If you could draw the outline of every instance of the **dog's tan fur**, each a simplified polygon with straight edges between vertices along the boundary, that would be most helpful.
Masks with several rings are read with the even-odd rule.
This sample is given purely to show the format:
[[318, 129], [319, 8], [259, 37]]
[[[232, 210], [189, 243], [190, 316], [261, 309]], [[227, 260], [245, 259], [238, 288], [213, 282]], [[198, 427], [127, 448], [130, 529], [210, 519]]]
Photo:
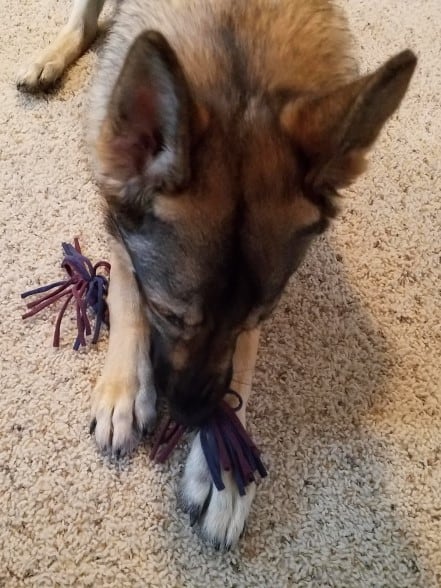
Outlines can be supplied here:
[[[98, 446], [119, 453], [131, 450], [144, 430], [152, 427], [155, 417], [155, 382], [161, 381], [179, 418], [202, 420], [216, 404], [227, 382], [229, 366], [234, 367], [230, 383], [245, 400], [239, 416], [245, 424], [245, 406], [250, 394], [261, 322], [274, 308], [286, 282], [296, 268], [314, 234], [325, 230], [329, 218], [335, 215], [337, 190], [351, 183], [365, 168], [365, 156], [389, 116], [396, 110], [405, 92], [417, 60], [411, 52], [403, 52], [372, 74], [359, 79], [351, 51], [351, 40], [343, 13], [329, 0], [125, 0], [118, 7], [113, 28], [95, 85], [90, 132], [98, 181], [103, 191], [111, 240], [112, 274], [109, 297], [111, 331], [108, 358], [94, 394], [92, 414]], [[224, 473], [225, 490], [221, 493], [212, 488], [197, 436], [185, 468], [181, 494], [182, 504], [198, 521], [203, 536], [220, 546], [236, 543], [249, 511], [255, 490], [253, 485], [245, 498], [239, 496], [230, 474]], [[102, 0], [76, 0], [71, 19], [54, 44], [19, 74], [18, 85], [31, 91], [47, 86], [90, 44], [95, 34]]]
[[149, 349], [149, 326], [142, 310], [142, 301], [135, 281], [129, 256], [120, 243], [110, 240], [110, 260], [112, 271], [112, 278], [107, 300], [112, 327], [109, 337], [109, 347], [103, 371], [94, 391], [92, 405], [92, 415], [95, 425], [95, 436], [99, 447], [105, 451], [110, 438], [117, 448], [123, 443], [130, 450], [135, 447], [140, 438], [134, 424], [135, 420], [140, 431], [152, 431], [156, 417], [155, 401], [156, 396], [150, 374], [148, 355]]

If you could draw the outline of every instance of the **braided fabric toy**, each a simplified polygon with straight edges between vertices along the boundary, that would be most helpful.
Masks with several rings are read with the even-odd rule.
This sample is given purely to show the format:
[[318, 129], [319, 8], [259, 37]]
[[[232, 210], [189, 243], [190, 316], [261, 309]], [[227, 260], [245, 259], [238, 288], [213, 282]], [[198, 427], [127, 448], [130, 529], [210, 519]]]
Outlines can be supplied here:
[[102, 267], [109, 274], [111, 265], [105, 261], [100, 261], [94, 265], [82, 254], [78, 239], [74, 238], [74, 245], [62, 242], [62, 246], [65, 256], [60, 266], [68, 273], [66, 279], [22, 293], [20, 297], [24, 299], [37, 294], [49, 293], [27, 304], [28, 311], [21, 317], [25, 319], [31, 317], [59, 300], [65, 299], [59, 312], [55, 327], [53, 342], [53, 347], [60, 347], [60, 332], [62, 319], [70, 302], [74, 301], [76, 312], [77, 336], [73, 346], [74, 350], [78, 350], [80, 346], [86, 346], [86, 337], [92, 334], [91, 324], [88, 315], [88, 309], [92, 310], [96, 316], [92, 343], [97, 343], [103, 321], [108, 325], [108, 314], [106, 300], [108, 289], [108, 278], [96, 272]]
[[[225, 488], [222, 478], [222, 471], [227, 471], [232, 473], [241, 496], [245, 495], [247, 485], [256, 481], [256, 472], [262, 478], [266, 477], [267, 471], [260, 458], [260, 453], [250, 436], [235, 413], [242, 407], [242, 400], [239, 394], [232, 390], [228, 390], [226, 394], [234, 395], [239, 401], [239, 405], [234, 409], [223, 399], [212, 417], [199, 428], [201, 446], [214, 484], [217, 490], [221, 491]], [[168, 458], [183, 436], [186, 431], [185, 427], [167, 418], [158, 431], [150, 456], [157, 463], [164, 463]]]

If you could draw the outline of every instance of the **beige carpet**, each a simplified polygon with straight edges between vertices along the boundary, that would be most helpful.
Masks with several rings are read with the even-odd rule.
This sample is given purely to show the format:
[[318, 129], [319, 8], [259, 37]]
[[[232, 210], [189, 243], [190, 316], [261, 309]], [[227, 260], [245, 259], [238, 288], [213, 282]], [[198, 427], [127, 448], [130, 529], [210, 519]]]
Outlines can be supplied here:
[[71, 351], [74, 323], [65, 321], [61, 350], [51, 349], [54, 312], [23, 324], [19, 293], [30, 286], [59, 278], [60, 242], [79, 234], [86, 251], [94, 258], [106, 255], [106, 243], [83, 141], [83, 111], [96, 59], [96, 48], [69, 71], [58, 92], [46, 97], [23, 97], [12, 83], [18, 63], [53, 37], [67, 15], [70, 3], [64, 0], [2, 0], [0, 21], [1, 335], [0, 453], [0, 586], [24, 586], [299, 587], [433, 587], [441, 585], [441, 487], [440, 286], [441, 221], [440, 0], [345, 0], [359, 46], [362, 68], [373, 67], [395, 51], [410, 46], [420, 55], [420, 64], [406, 102], [387, 129], [373, 157], [369, 175], [348, 193], [345, 213], [332, 231], [318, 243], [265, 329], [249, 421], [262, 450], [271, 475], [259, 490], [246, 535], [237, 551], [221, 555], [202, 545], [176, 509], [174, 491], [180, 468], [177, 456], [165, 467], [151, 467], [145, 446], [130, 460], [114, 466], [99, 457], [88, 433], [89, 393], [103, 362], [107, 340], [85, 353]]

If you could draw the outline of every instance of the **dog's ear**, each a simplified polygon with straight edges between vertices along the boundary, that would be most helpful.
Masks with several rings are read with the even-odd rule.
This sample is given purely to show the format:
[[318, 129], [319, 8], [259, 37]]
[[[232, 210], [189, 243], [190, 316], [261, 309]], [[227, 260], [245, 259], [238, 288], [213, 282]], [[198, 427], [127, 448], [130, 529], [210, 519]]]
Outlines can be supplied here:
[[349, 184], [365, 169], [365, 153], [373, 144], [386, 120], [392, 115], [399, 105], [405, 93], [416, 65], [417, 58], [411, 51], [407, 50], [393, 57], [375, 72], [341, 87], [329, 94], [321, 96], [300, 98], [285, 105], [281, 113], [281, 124], [305, 156], [307, 168], [307, 183], [315, 190], [329, 189], [334, 190]]
[[137, 37], [130, 49], [111, 96], [106, 119], [103, 123], [97, 147], [104, 178], [110, 179], [113, 185], [126, 188], [125, 192], [133, 190], [142, 183], [172, 191], [180, 188], [188, 179], [190, 168], [189, 162], [192, 133], [199, 132], [204, 122], [204, 113], [198, 109], [192, 100], [186, 79], [175, 53], [163, 36], [159, 32], [147, 31]]

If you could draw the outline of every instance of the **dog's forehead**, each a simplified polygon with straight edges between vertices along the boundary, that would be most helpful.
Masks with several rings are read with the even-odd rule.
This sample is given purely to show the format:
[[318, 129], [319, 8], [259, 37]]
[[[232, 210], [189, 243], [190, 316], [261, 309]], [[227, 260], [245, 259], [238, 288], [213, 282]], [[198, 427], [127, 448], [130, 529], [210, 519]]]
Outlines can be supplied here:
[[177, 195], [160, 195], [154, 200], [153, 210], [157, 218], [175, 227], [175, 234], [188, 243], [192, 243], [193, 249], [202, 259], [220, 254], [219, 248], [226, 249], [231, 239], [239, 239], [241, 247], [251, 253], [250, 258], [260, 257], [259, 264], [269, 260], [272, 265], [284, 262], [279, 256], [281, 250], [296, 231], [318, 222], [321, 216], [320, 209], [303, 195], [301, 169], [296, 160], [291, 146], [277, 134], [265, 127], [242, 134], [243, 145], [235, 154], [241, 157], [235, 166], [231, 166], [231, 158], [215, 162], [204, 171], [202, 180], [190, 185], [187, 190]]
[[202, 234], [220, 231], [225, 227], [225, 222], [234, 215], [235, 203], [232, 194], [233, 190], [229, 191], [230, 186], [223, 188], [219, 182], [213, 189], [209, 186], [204, 190], [190, 188], [182, 193], [169, 195], [163, 194], [157, 196], [154, 200], [152, 209], [156, 218], [163, 222], [173, 225], [177, 232], [188, 233], [193, 232], [195, 238]]
[[178, 194], [160, 194], [155, 198], [153, 209], [157, 217], [167, 222], [176, 223], [177, 228], [197, 227], [204, 232], [204, 228], [213, 233], [224, 230], [229, 221], [235, 222], [238, 207], [247, 211], [246, 218], [259, 218], [263, 221], [280, 222], [288, 221], [287, 229], [317, 221], [318, 212], [317, 207], [303, 197], [301, 187], [303, 169], [296, 159], [295, 150], [268, 114], [268, 110], [263, 110], [263, 116], [255, 105], [251, 113], [247, 114], [237, 129], [224, 130], [208, 142], [194, 163], [195, 178], [186, 189]]
[[228, 281], [235, 284], [233, 295], [231, 285], [226, 288], [230, 296], [246, 299], [251, 306], [262, 304], [278, 295], [293, 264], [296, 253], [293, 238], [297, 230], [320, 221], [320, 210], [302, 194], [300, 171], [290, 145], [268, 125], [253, 129], [250, 125], [242, 134], [242, 141], [225, 157], [218, 153], [199, 173], [198, 178], [178, 194], [161, 194], [154, 198], [153, 213], [156, 219], [170, 228], [160, 244], [164, 254], [163, 272], [173, 271], [181, 292], [196, 287], [201, 295], [191, 300], [203, 300], [209, 289], [222, 289], [222, 284]]

